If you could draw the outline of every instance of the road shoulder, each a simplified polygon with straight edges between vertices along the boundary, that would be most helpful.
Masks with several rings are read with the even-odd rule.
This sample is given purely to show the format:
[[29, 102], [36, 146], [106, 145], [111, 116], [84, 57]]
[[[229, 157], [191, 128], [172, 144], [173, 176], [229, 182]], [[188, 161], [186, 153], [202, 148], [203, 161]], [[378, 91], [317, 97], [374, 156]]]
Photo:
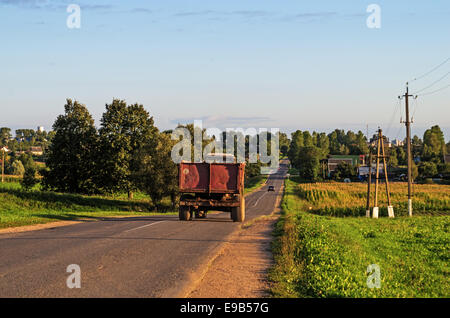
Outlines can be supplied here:
[[187, 298], [265, 298], [270, 297], [270, 284], [267, 278], [269, 270], [274, 264], [271, 246], [273, 239], [273, 231], [280, 214], [280, 204], [284, 191], [284, 185], [277, 200], [276, 207], [272, 214], [262, 216], [244, 223], [239, 230], [234, 232], [216, 255], [209, 263], [208, 267], [196, 281], [192, 288], [183, 296]]
[[224, 244], [222, 249], [211, 263], [209, 267], [197, 284], [186, 296], [189, 298], [263, 298], [269, 296], [269, 283], [267, 280], [267, 271], [273, 264], [273, 258], [271, 250], [272, 234], [274, 225], [278, 217], [278, 212], [269, 216], [265, 216], [251, 221], [233, 234], [228, 242]]

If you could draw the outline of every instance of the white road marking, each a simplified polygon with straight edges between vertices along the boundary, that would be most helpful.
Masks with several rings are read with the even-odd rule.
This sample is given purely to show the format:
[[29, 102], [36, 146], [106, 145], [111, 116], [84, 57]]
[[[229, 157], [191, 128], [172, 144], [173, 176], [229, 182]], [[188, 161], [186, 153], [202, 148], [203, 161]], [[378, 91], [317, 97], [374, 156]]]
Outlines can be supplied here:
[[258, 203], [261, 198], [265, 196], [264, 195], [268, 194], [267, 193], [266, 191], [262, 196], [260, 196], [252, 207], [255, 207]]
[[160, 221], [152, 223], [146, 225], [131, 229], [124, 231], [124, 233], [132, 231], [143, 228], [151, 226], [159, 223], [165, 222], [167, 221]]

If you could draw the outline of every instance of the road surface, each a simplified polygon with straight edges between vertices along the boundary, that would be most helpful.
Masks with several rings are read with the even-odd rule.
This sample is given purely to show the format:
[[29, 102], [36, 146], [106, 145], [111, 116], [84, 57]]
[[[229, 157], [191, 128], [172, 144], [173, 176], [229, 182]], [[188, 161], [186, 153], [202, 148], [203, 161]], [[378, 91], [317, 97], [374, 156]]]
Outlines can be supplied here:
[[[240, 224], [232, 222], [229, 213], [210, 213], [207, 218], [190, 221], [179, 221], [177, 216], [157, 216], [126, 218], [106, 218], [101, 221], [85, 222], [67, 226], [13, 234], [0, 234], [0, 297], [183, 297], [196, 277], [233, 231], [237, 230]], [[282, 164], [279, 172], [271, 176], [264, 187], [246, 197], [246, 220], [271, 213], [275, 207], [287, 168]], [[72, 273], [67, 271], [67, 267], [72, 264], [79, 265], [81, 272], [81, 288], [67, 288], [67, 280]], [[268, 185], [275, 186], [275, 192], [267, 192]]]

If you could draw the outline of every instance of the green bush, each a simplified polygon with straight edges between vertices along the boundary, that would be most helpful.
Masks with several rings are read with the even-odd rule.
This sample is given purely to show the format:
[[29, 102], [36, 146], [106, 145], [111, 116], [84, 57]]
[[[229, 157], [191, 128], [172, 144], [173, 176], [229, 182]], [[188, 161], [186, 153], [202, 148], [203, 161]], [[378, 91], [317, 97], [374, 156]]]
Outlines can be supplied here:
[[39, 181], [36, 177], [36, 169], [32, 166], [28, 166], [25, 171], [23, 178], [20, 182], [21, 185], [23, 189], [27, 190], [27, 191], [33, 188]]

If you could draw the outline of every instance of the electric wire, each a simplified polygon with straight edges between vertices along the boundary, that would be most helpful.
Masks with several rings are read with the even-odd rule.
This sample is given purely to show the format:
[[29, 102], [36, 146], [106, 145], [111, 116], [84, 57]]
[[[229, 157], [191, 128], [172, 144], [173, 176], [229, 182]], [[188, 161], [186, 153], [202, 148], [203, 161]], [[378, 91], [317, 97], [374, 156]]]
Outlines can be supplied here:
[[441, 88], [434, 91], [428, 92], [423, 93], [418, 95], [419, 96], [426, 96], [434, 94], [444, 90], [450, 88], [450, 84], [447, 85]]
[[448, 58], [443, 62], [431, 70], [420, 76], [416, 78], [415, 78], [411, 81], [409, 82], [413, 82], [421, 79], [427, 76], [435, 71], [445, 64], [450, 61], [450, 57]]
[[450, 71], [448, 72], [443, 76], [431, 84], [415, 92], [416, 95], [432, 87], [436, 84], [443, 80], [444, 79], [449, 75], [450, 75]]
[[390, 131], [396, 116], [399, 109], [400, 104], [400, 100], [397, 100], [397, 102], [395, 106], [394, 111], [392, 116], [388, 127], [386, 131], [386, 135], [390, 135], [389, 134]]

